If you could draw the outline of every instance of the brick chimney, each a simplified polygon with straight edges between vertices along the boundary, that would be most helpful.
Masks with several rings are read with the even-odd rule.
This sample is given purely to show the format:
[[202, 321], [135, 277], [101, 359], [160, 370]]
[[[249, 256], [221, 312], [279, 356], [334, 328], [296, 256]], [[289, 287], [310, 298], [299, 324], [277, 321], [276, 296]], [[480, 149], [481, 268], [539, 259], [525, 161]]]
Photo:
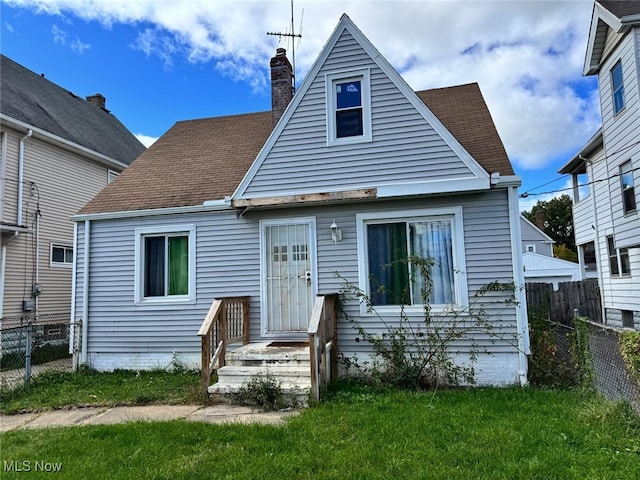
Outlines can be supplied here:
[[293, 79], [293, 71], [292, 66], [286, 56], [286, 50], [283, 48], [278, 48], [275, 56], [270, 60], [271, 76], [272, 106], [272, 122], [274, 127], [278, 122], [291, 100], [294, 94]]
[[538, 210], [535, 215], [535, 223], [538, 228], [542, 231], [544, 232], [545, 228], [545, 214], [542, 210]]
[[95, 93], [97, 94], [91, 96], [87, 96], [86, 99], [89, 102], [102, 109], [106, 111], [106, 99], [102, 94], [98, 93]]

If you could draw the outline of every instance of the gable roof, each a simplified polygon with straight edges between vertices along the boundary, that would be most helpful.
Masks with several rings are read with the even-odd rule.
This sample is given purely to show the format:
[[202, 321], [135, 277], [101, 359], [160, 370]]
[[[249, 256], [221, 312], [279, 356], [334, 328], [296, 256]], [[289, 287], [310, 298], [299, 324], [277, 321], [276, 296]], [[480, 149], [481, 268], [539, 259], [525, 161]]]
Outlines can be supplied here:
[[502, 175], [514, 175], [514, 171], [498, 133], [490, 113], [477, 83], [415, 92], [418, 96], [481, 166], [489, 173], [498, 173]]
[[0, 55], [0, 112], [4, 120], [21, 122], [29, 128], [35, 128], [90, 150], [124, 165], [128, 165], [145, 150], [144, 145], [111, 114], [90, 102], [79, 97], [39, 75], [18, 64], [4, 55]]
[[[239, 115], [218, 117], [178, 122], [161, 137], [112, 183], [106, 187], [81, 210], [78, 214], [95, 214], [203, 205], [207, 201], [224, 199], [232, 194], [257, 156], [272, 131], [271, 111]], [[513, 175], [513, 170], [477, 84], [464, 85], [417, 92], [419, 97], [441, 120], [462, 145], [470, 152], [487, 172], [497, 172], [503, 175]]]
[[599, 0], [594, 3], [585, 59], [583, 71], [584, 75], [591, 75], [598, 72], [605, 52], [609, 30], [621, 37], [632, 27], [640, 24], [640, 3], [636, 0]]

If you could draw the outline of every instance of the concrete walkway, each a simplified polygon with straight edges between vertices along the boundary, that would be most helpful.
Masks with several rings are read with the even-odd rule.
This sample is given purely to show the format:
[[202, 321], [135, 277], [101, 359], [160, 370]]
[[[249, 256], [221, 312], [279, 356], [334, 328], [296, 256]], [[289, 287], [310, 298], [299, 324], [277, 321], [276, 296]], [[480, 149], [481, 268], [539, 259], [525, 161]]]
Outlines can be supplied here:
[[55, 427], [114, 424], [138, 421], [164, 421], [180, 419], [217, 424], [242, 423], [255, 423], [278, 425], [283, 424], [287, 418], [299, 414], [299, 410], [294, 410], [264, 413], [251, 410], [249, 407], [225, 405], [217, 405], [204, 407], [200, 405], [152, 405], [148, 406], [96, 407], [49, 411], [14, 415], [0, 415], [0, 432], [6, 432], [11, 430]]

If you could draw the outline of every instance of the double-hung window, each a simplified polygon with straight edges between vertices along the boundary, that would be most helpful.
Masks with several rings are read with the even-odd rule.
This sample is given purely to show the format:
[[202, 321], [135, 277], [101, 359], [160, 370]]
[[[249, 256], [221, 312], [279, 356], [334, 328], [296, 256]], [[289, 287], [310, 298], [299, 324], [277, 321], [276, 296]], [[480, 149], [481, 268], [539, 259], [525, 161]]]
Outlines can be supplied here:
[[195, 227], [191, 225], [181, 226], [142, 228], [136, 230], [136, 303], [173, 302], [195, 301]]
[[461, 208], [448, 208], [435, 210], [408, 212], [365, 214], [358, 215], [358, 232], [362, 255], [359, 261], [361, 288], [366, 292], [374, 307], [383, 309], [387, 306], [406, 306], [410, 312], [412, 306], [424, 306], [424, 304], [444, 308], [448, 305], [467, 305], [466, 285], [463, 272], [464, 259], [461, 218]]
[[628, 248], [615, 248], [614, 237], [612, 236], [607, 236], [607, 242], [610, 272], [610, 276], [627, 276], [631, 274], [629, 254]]
[[621, 61], [618, 61], [615, 65], [611, 70], [611, 81], [613, 98], [614, 114], [616, 114], [622, 110], [625, 106], [625, 100], [624, 85], [622, 67]]
[[334, 74], [326, 76], [327, 106], [327, 138], [328, 144], [351, 143], [371, 140], [370, 87], [370, 79], [368, 70], [351, 71], [346, 74]]
[[633, 173], [632, 163], [629, 159], [620, 166], [620, 170], [623, 210], [624, 214], [636, 211], [636, 204], [634, 188]]

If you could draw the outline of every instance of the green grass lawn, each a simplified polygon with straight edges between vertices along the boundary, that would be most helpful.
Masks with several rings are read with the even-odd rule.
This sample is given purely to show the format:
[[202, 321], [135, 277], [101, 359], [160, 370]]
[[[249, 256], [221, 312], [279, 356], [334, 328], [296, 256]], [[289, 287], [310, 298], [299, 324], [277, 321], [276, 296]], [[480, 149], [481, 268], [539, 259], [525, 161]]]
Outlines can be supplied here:
[[143, 371], [117, 370], [113, 372], [99, 372], [89, 369], [83, 369], [76, 373], [58, 373], [54, 372], [41, 374], [34, 378], [30, 383], [14, 389], [0, 392], [0, 413], [7, 414], [64, 408], [71, 406], [100, 406], [139, 405], [157, 403], [173, 404], [196, 403], [202, 402], [199, 387], [200, 376], [199, 372], [181, 369], [171, 372], [165, 370]]
[[[29, 461], [32, 469], [29, 474], [3, 471], [2, 478], [119, 479], [410, 479], [640, 479], [640, 421], [626, 406], [611, 404], [577, 391], [522, 389], [495, 389], [445, 390], [434, 393], [387, 392], [378, 394], [367, 388], [343, 388], [328, 400], [292, 419], [284, 426], [236, 425], [221, 426], [181, 421], [12, 431], [1, 436], [3, 470], [7, 461]], [[61, 464], [61, 471], [56, 474], [32, 471], [36, 461]]]

